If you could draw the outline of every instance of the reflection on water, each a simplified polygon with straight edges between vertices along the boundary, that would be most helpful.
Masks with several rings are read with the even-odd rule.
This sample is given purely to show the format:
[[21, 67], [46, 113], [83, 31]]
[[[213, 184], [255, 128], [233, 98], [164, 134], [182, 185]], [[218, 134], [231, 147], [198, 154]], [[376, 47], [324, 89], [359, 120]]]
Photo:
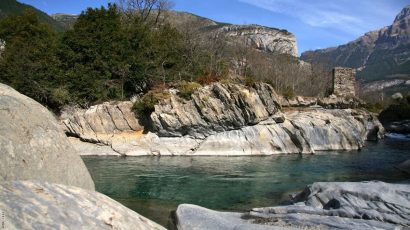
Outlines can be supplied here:
[[378, 143], [369, 143], [368, 147], [359, 152], [328, 152], [315, 155], [286, 155], [263, 157], [132, 157], [125, 158], [109, 157], [83, 157], [96, 185], [96, 190], [109, 196], [141, 214], [162, 224], [166, 225], [170, 211], [175, 210], [178, 204], [185, 203], [195, 204], [213, 209], [242, 211], [253, 207], [277, 205], [287, 200], [289, 194], [304, 188], [305, 185], [318, 181], [351, 181], [380, 180], [388, 182], [395, 182], [405, 180], [407, 176], [392, 167], [405, 160], [410, 158], [410, 142], [389, 139]]

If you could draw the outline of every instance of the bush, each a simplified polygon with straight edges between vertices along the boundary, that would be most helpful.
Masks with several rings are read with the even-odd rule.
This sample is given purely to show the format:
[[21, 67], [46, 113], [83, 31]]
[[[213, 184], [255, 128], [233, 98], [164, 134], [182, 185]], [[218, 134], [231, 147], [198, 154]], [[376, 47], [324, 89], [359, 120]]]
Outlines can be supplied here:
[[288, 99], [293, 99], [295, 97], [295, 93], [293, 89], [290, 87], [286, 87], [282, 93], [285, 98]]
[[221, 77], [217, 75], [209, 74], [205, 74], [205, 75], [198, 77], [197, 81], [202, 85], [208, 85], [214, 82], [217, 82], [221, 80]]
[[148, 116], [155, 110], [155, 106], [159, 101], [167, 99], [171, 96], [170, 95], [169, 93], [163, 89], [157, 89], [159, 88], [152, 90], [145, 94], [139, 101], [135, 102], [132, 109], [135, 114], [140, 118]]
[[249, 87], [254, 85], [256, 81], [255, 80], [253, 77], [246, 77], [244, 81], [246, 82], [244, 82], [246, 86], [250, 86]]
[[192, 93], [196, 91], [197, 89], [201, 87], [200, 83], [192, 82], [181, 81], [177, 86], [179, 91], [178, 95], [183, 98], [190, 101]]
[[372, 112], [376, 113], [380, 113], [384, 108], [382, 104], [378, 102], [376, 103], [370, 103], [366, 104], [365, 108], [369, 111]]

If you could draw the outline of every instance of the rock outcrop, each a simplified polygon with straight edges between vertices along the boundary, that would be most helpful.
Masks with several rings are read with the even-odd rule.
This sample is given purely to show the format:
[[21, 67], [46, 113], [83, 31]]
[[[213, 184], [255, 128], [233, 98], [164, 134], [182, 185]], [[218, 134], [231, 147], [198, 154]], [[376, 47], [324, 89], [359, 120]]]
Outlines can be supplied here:
[[387, 132], [403, 134], [410, 134], [410, 120], [402, 120], [404, 121], [400, 121], [388, 123], [385, 126], [385, 128]]
[[[114, 103], [98, 105], [87, 110], [65, 113], [63, 122], [69, 135], [98, 145], [80, 143], [76, 138], [71, 138], [78, 151], [85, 155], [125, 155], [130, 156], [153, 155], [266, 155], [288, 153], [313, 153], [317, 151], [334, 150], [357, 150], [363, 147], [366, 140], [376, 140], [383, 137], [384, 129], [376, 117], [365, 110], [355, 109], [334, 109], [342, 106], [337, 99], [330, 99], [322, 104], [333, 109], [309, 108], [312, 103], [321, 104], [319, 99], [311, 100], [297, 97], [297, 101], [302, 108], [288, 108], [282, 113], [280, 104], [284, 100], [276, 94], [270, 84], [258, 83], [251, 87], [240, 85], [215, 83], [199, 89], [193, 93], [190, 100], [180, 98], [176, 90], [169, 90], [169, 96], [159, 101], [151, 115], [146, 133], [142, 133], [142, 127], [125, 126], [120, 129], [117, 121], [128, 121], [128, 124], [138, 124], [137, 120], [130, 111], [131, 104], [127, 104], [128, 111], [122, 108], [122, 113], [109, 112], [118, 109], [118, 103]], [[344, 99], [348, 101], [345, 108], [349, 108], [350, 100]]]
[[12, 230], [16, 229], [42, 229], [46, 230], [50, 229], [106, 229], [129, 230], [134, 229], [159, 230], [166, 229], [161, 226], [138, 214], [106, 196], [97, 192], [82, 189], [75, 187], [56, 184], [25, 181], [0, 182], [0, 211], [4, 215], [0, 217], [0, 224], [3, 220], [3, 228]]
[[128, 101], [126, 102], [107, 102], [99, 105], [93, 106], [88, 109], [80, 109], [73, 107], [68, 107], [64, 109], [60, 118], [68, 135], [79, 137], [88, 142], [107, 144], [109, 144], [110, 140], [118, 134], [130, 133], [128, 134], [133, 136], [133, 133], [144, 130], [143, 128], [139, 123], [131, 109], [133, 104], [132, 102]]
[[94, 190], [94, 184], [82, 160], [70, 143], [59, 126], [53, 115], [44, 107], [35, 101], [19, 93], [10, 87], [0, 84], [0, 181], [7, 180], [36, 180], [75, 186], [87, 189]]
[[244, 213], [217, 212], [197, 206], [184, 204], [179, 206], [176, 212], [175, 222], [179, 230], [192, 229], [198, 230], [207, 229], [222, 229], [226, 230], [241, 229], [404, 229], [410, 227], [410, 201], [408, 197], [410, 190], [410, 184], [389, 184], [381, 182], [329, 182], [327, 183], [315, 183], [293, 198], [293, 205], [261, 208], [254, 208], [250, 212]]
[[160, 136], [169, 137], [173, 137], [188, 136], [200, 139], [206, 138], [208, 136], [225, 131], [239, 129], [243, 127], [257, 124], [262, 121], [267, 119], [279, 111], [280, 107], [278, 96], [270, 85], [262, 83], [258, 83], [253, 87], [247, 87], [235, 84], [225, 84], [216, 83], [201, 88], [192, 95], [192, 100], [187, 101], [182, 99], [172, 92], [169, 99], [162, 100], [159, 104], [155, 106], [155, 110], [151, 115], [153, 131]]
[[278, 53], [291, 55], [297, 57], [298, 55], [297, 50], [296, 39], [294, 35], [285, 30], [282, 30], [255, 25], [229, 25], [221, 28], [222, 34], [233, 41], [240, 42], [246, 41], [252, 47], [259, 50], [263, 51], [267, 53]]

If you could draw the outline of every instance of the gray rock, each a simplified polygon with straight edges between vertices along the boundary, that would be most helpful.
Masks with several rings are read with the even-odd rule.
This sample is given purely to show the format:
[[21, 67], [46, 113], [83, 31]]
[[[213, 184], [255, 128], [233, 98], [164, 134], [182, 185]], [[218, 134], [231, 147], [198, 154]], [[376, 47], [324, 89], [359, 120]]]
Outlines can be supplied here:
[[247, 126], [254, 125], [266, 119], [280, 110], [279, 98], [271, 86], [263, 83], [259, 83], [253, 88], [249, 88], [241, 85], [233, 84], [225, 84], [215, 83], [201, 88], [192, 95], [192, 100], [187, 101], [180, 98], [175, 94], [171, 93], [171, 98], [160, 101], [161, 102], [155, 106], [155, 110], [151, 115], [153, 131], [164, 137], [178, 137], [187, 135], [196, 138], [205, 138], [213, 134], [225, 131], [238, 129]]
[[228, 38], [231, 38], [233, 41], [242, 42], [245, 40], [250, 43], [250, 46], [268, 53], [279, 53], [291, 55], [297, 58], [297, 50], [296, 39], [293, 34], [283, 30], [276, 29], [264, 27], [256, 25], [229, 25], [221, 28], [222, 34]]
[[398, 169], [402, 171], [403, 172], [410, 174], [410, 160], [407, 160], [401, 163], [397, 166], [395, 167]]
[[403, 99], [403, 95], [399, 92], [396, 93], [391, 96], [391, 98], [394, 100], [399, 100]]
[[125, 133], [132, 134], [136, 132], [141, 132], [143, 129], [132, 110], [133, 103], [129, 101], [123, 102], [108, 102], [90, 107], [89, 109], [81, 109], [74, 107], [67, 107], [63, 109], [60, 119], [63, 125], [65, 132], [69, 135], [78, 137], [89, 142], [111, 144], [111, 140], [116, 134]]
[[44, 107], [35, 101], [19, 93], [10, 87], [0, 84], [0, 181], [7, 180], [37, 180], [76, 186], [87, 189], [94, 190], [94, 184], [82, 160], [75, 151], [59, 126], [53, 115]]
[[97, 192], [82, 189], [75, 187], [56, 184], [25, 181], [14, 181], [0, 183], [0, 209], [4, 215], [4, 224], [5, 229], [37, 229], [41, 230], [56, 229], [116, 229], [121, 230], [132, 229], [161, 230], [165, 228], [136, 213], [117, 202], [106, 196]]
[[326, 183], [315, 183], [296, 196], [294, 205], [260, 208], [255, 208], [246, 213], [236, 213], [218, 212], [191, 205], [180, 205], [176, 213], [176, 222], [179, 229], [212, 229], [275, 229], [279, 228], [292, 229], [406, 229], [410, 224], [410, 200], [408, 196], [410, 189], [410, 185], [404, 184], [389, 184], [381, 182], [330, 182]]
[[402, 120], [404, 121], [393, 122], [386, 124], [385, 127], [387, 132], [396, 133], [406, 134], [410, 134], [410, 120]]
[[[130, 139], [112, 139], [111, 149], [103, 151], [99, 145], [94, 145], [97, 149], [78, 149], [82, 154], [87, 155], [93, 154], [97, 155], [118, 154], [130, 156], [153, 155], [264, 155], [291, 153], [313, 153], [317, 151], [338, 150], [356, 150], [362, 148], [367, 140], [379, 139], [383, 137], [384, 129], [375, 117], [367, 112], [358, 110], [342, 110], [304, 109], [275, 114], [272, 119], [268, 119], [251, 126], [247, 126], [234, 130], [224, 131], [212, 134], [204, 138], [197, 138], [189, 136], [173, 137], [160, 137], [153, 132]], [[74, 144], [78, 147], [82, 145]]]

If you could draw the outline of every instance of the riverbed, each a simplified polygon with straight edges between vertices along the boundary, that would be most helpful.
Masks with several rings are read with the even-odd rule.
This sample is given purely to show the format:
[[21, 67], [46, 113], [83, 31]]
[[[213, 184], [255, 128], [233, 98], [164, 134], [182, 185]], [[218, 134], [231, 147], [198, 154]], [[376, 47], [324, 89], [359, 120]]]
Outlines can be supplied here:
[[166, 226], [171, 212], [176, 209], [177, 205], [183, 203], [194, 204], [217, 210], [242, 211], [255, 207], [280, 205], [288, 201], [291, 194], [301, 190], [310, 183], [322, 181], [358, 181], [379, 180], [387, 182], [399, 182], [407, 180], [409, 176], [397, 170], [394, 166], [405, 160], [410, 159], [410, 141], [389, 138], [376, 143], [368, 142], [366, 147], [360, 151], [321, 152], [314, 155], [279, 155], [260, 157], [113, 157], [83, 157], [96, 185], [96, 190], [116, 200], [139, 213], [161, 224]]

